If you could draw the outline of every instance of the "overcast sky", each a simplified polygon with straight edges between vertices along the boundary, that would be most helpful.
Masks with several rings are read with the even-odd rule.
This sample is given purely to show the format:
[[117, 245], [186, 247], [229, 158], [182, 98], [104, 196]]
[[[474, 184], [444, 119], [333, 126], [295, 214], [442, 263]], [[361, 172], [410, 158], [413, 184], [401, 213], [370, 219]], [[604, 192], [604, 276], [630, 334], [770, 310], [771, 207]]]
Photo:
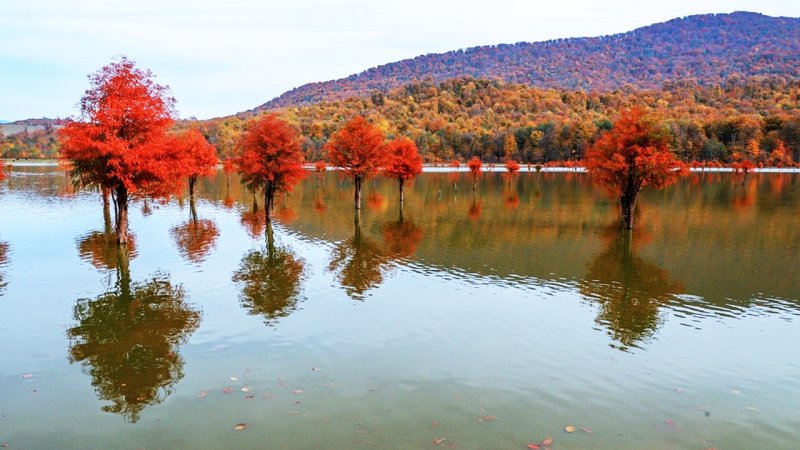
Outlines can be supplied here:
[[76, 104], [88, 85], [86, 75], [108, 63], [115, 55], [125, 55], [156, 74], [158, 83], [170, 85], [181, 117], [211, 118], [250, 109], [292, 88], [310, 82], [340, 78], [379, 65], [424, 54], [481, 45], [612, 34], [686, 15], [715, 12], [753, 11], [775, 16], [800, 17], [800, 0], [676, 0], [652, 2], [641, 0], [552, 0], [545, 2], [530, 0], [455, 1], [407, 0], [400, 2], [357, 0], [295, 0], [291, 1], [223, 0], [25, 0], [12, 0], [0, 8], [0, 121], [37, 117], [65, 117], [77, 114]]

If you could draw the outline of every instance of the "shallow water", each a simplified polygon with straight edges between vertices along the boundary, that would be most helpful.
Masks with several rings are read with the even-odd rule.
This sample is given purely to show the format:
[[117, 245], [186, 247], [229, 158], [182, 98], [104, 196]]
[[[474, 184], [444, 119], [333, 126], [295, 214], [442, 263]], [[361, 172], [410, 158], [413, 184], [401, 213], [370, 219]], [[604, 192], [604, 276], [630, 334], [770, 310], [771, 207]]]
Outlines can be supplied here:
[[352, 185], [329, 172], [322, 181], [311, 175], [289, 195], [277, 200], [271, 241], [247, 191], [222, 173], [200, 183], [194, 221], [189, 200], [132, 205], [130, 226], [135, 240], [126, 256], [112, 246], [98, 193], [72, 190], [58, 166], [17, 166], [0, 189], [0, 438], [10, 448], [437, 448], [522, 448], [552, 436], [554, 448], [795, 448], [800, 440], [800, 358], [794, 347], [800, 340], [800, 231], [800, 174], [759, 174], [744, 181], [730, 174], [695, 174], [667, 190], [642, 194], [633, 236], [618, 233], [614, 204], [581, 173], [521, 174], [512, 180], [488, 173], [473, 192], [469, 174], [427, 173], [409, 187], [401, 220], [395, 183], [382, 179], [365, 184], [365, 207], [356, 223], [352, 207]]

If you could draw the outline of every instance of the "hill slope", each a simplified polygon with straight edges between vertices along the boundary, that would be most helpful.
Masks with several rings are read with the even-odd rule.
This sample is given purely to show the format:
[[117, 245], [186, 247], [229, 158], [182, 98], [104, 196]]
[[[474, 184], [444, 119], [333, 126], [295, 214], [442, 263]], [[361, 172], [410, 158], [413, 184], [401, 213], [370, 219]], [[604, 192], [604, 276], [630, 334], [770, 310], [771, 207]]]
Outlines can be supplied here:
[[602, 37], [564, 39], [534, 43], [521, 43], [478, 47], [439, 54], [431, 54], [376, 67], [343, 79], [307, 84], [292, 90], [254, 109], [259, 110], [367, 95], [375, 91], [386, 91], [418, 79], [431, 78], [436, 81], [459, 77], [497, 78], [509, 82], [539, 87], [606, 91], [630, 86], [641, 89], [655, 89], [668, 80], [692, 79], [701, 84], [721, 82], [736, 73], [746, 78], [757, 75], [785, 76], [793, 79], [800, 78], [800, 19], [767, 16], [748, 12], [691, 16], [645, 27], [626, 33]]

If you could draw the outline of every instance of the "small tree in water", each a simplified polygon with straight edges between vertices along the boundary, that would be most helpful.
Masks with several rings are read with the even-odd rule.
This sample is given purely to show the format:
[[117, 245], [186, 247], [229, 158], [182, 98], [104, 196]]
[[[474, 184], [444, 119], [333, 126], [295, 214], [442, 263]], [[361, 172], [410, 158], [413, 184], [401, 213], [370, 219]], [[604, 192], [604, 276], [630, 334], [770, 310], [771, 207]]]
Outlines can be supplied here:
[[326, 146], [331, 164], [343, 170], [347, 176], [353, 179], [355, 188], [354, 201], [356, 210], [359, 211], [361, 207], [361, 188], [364, 181], [376, 175], [384, 165], [386, 157], [386, 153], [384, 144], [385, 136], [377, 127], [369, 123], [364, 117], [358, 116], [346, 124], [344, 128], [335, 133], [328, 142]]
[[188, 180], [190, 198], [193, 198], [197, 178], [201, 176], [210, 176], [215, 173], [218, 160], [215, 147], [209, 143], [199, 130], [193, 129], [181, 133], [174, 136], [171, 145], [174, 151], [182, 153], [182, 158], [185, 162], [183, 169]]
[[263, 189], [265, 202], [266, 220], [270, 221], [276, 192], [289, 192], [305, 175], [299, 134], [285, 121], [273, 114], [269, 114], [256, 120], [243, 135], [239, 143], [239, 153], [235, 161], [244, 183], [252, 190]]
[[153, 82], [151, 72], [137, 69], [134, 62], [123, 57], [89, 76], [91, 87], [81, 99], [81, 120], [70, 120], [59, 132], [61, 143], [61, 159], [71, 167], [71, 174], [78, 184], [96, 186], [111, 193], [115, 203], [115, 225], [118, 244], [123, 245], [128, 243], [128, 200], [131, 195], [148, 196], [166, 196], [180, 188], [183, 162], [179, 160], [183, 153], [171, 151], [167, 143], [167, 130], [173, 123], [174, 99], [168, 95], [168, 88]]
[[387, 163], [384, 172], [388, 177], [398, 180], [399, 184], [399, 193], [401, 209], [404, 201], [404, 185], [405, 181], [411, 180], [422, 172], [422, 160], [418, 153], [418, 150], [414, 142], [406, 138], [398, 138], [387, 144]]
[[634, 221], [633, 214], [637, 197], [641, 189], [646, 186], [662, 188], [674, 183], [679, 177], [687, 173], [685, 165], [675, 158], [669, 147], [670, 137], [667, 130], [651, 118], [646, 116], [641, 108], [635, 108], [623, 112], [611, 130], [603, 134], [587, 153], [585, 162], [587, 170], [592, 174], [594, 182], [603, 186], [619, 199], [623, 224], [626, 229], [633, 229]]

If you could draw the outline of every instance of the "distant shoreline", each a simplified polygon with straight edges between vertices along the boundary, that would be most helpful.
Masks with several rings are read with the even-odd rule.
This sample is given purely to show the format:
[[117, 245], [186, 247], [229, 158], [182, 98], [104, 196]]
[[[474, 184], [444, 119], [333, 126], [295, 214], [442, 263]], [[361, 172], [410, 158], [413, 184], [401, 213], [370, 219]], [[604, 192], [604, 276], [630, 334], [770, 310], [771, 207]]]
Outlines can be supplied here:
[[[25, 160], [0, 158], [7, 166], [36, 167], [58, 166], [58, 160], [50, 159], [29, 159]], [[587, 173], [584, 167], [573, 167], [559, 166], [543, 167], [538, 171], [533, 167], [521, 166], [519, 172], [524, 173]], [[453, 173], [457, 172], [470, 173], [469, 169], [465, 164], [459, 167], [423, 165], [423, 173]], [[749, 173], [800, 173], [800, 168], [796, 167], [765, 167], [751, 169]], [[733, 173], [735, 169], [727, 167], [701, 168], [689, 168], [692, 173]], [[506, 173], [507, 171], [503, 164], [498, 164], [493, 167], [486, 165], [482, 168], [482, 172]], [[313, 164], [308, 164], [303, 165], [306, 170], [315, 170]], [[334, 171], [338, 169], [334, 167], [329, 167], [325, 170]], [[217, 168], [222, 168], [221, 163]]]

